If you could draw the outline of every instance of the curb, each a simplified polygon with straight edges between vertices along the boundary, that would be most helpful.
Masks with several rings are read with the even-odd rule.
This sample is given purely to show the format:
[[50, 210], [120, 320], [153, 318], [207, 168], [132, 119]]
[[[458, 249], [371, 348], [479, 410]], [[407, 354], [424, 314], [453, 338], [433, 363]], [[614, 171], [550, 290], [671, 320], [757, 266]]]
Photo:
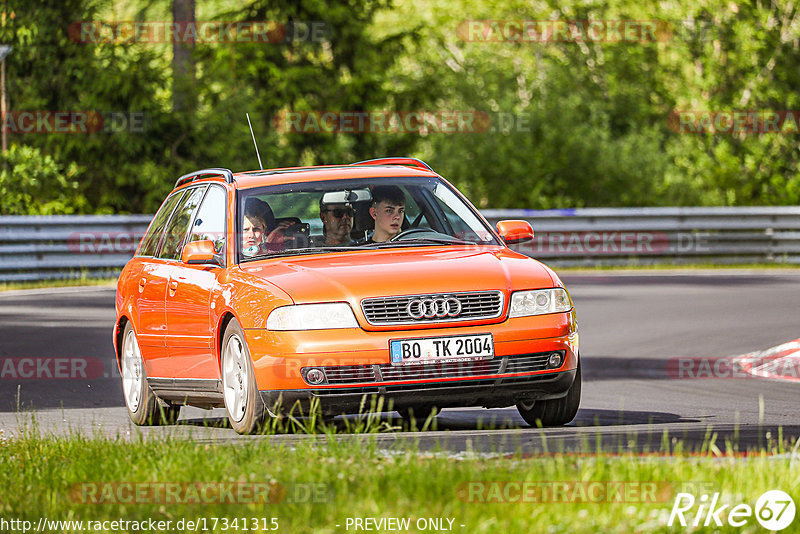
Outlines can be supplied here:
[[743, 370], [756, 377], [782, 380], [796, 382], [800, 382], [800, 338], [765, 350], [748, 353], [734, 358], [734, 363], [740, 365]]

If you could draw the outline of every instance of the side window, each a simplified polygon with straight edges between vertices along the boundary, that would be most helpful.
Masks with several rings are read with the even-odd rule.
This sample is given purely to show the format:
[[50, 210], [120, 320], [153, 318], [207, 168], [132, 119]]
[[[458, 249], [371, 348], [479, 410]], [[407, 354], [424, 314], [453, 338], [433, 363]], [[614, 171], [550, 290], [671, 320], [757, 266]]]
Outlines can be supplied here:
[[199, 204], [205, 191], [206, 187], [198, 187], [188, 191], [182, 202], [174, 212], [166, 226], [164, 241], [158, 256], [159, 258], [168, 259], [179, 259], [183, 243], [188, 231], [190, 222], [195, 210]]
[[226, 238], [227, 196], [225, 191], [222, 187], [211, 186], [203, 201], [191, 230], [189, 241], [210, 240], [214, 242], [216, 254], [220, 255], [224, 263]]
[[139, 253], [140, 256], [154, 256], [159, 242], [164, 230], [166, 224], [176, 205], [179, 201], [184, 196], [185, 192], [180, 192], [172, 195], [164, 202], [154, 217], [148, 232], [143, 240], [143, 244]]

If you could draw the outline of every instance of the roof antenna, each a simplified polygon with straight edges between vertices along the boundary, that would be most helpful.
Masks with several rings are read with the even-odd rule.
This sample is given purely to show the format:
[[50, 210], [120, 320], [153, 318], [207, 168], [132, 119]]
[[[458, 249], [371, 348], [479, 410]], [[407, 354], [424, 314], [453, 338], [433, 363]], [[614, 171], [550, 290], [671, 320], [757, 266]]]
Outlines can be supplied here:
[[259, 168], [259, 170], [263, 169], [263, 165], [262, 165], [259, 152], [254, 134], [251, 122], [250, 121], [249, 113], [246, 113], [246, 115], [254, 144], [258, 160]]

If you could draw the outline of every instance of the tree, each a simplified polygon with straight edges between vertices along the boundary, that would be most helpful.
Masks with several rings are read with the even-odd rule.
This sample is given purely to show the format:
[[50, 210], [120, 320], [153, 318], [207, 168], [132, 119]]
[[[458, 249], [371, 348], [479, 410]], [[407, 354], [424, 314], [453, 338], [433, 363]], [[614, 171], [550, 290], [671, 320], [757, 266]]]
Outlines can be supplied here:
[[194, 97], [195, 66], [192, 55], [194, 50], [195, 42], [189, 30], [196, 25], [195, 6], [195, 0], [172, 0], [172, 16], [180, 37], [174, 39], [172, 47], [173, 55], [173, 111], [177, 112], [194, 109]]

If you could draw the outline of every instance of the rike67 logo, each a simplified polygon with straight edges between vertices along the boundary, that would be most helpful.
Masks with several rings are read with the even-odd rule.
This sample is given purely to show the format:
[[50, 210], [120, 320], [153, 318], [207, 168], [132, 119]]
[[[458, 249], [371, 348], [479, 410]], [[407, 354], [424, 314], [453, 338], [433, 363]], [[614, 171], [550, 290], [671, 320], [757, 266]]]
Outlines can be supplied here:
[[781, 531], [790, 525], [794, 519], [796, 510], [792, 497], [780, 490], [770, 490], [759, 496], [754, 508], [745, 503], [733, 504], [729, 502], [724, 503], [718, 492], [712, 495], [704, 494], [697, 498], [689, 493], [677, 493], [667, 524], [669, 526], [698, 527], [721, 527], [726, 524], [732, 527], [742, 527], [746, 525], [754, 518], [763, 528], [773, 531]]

